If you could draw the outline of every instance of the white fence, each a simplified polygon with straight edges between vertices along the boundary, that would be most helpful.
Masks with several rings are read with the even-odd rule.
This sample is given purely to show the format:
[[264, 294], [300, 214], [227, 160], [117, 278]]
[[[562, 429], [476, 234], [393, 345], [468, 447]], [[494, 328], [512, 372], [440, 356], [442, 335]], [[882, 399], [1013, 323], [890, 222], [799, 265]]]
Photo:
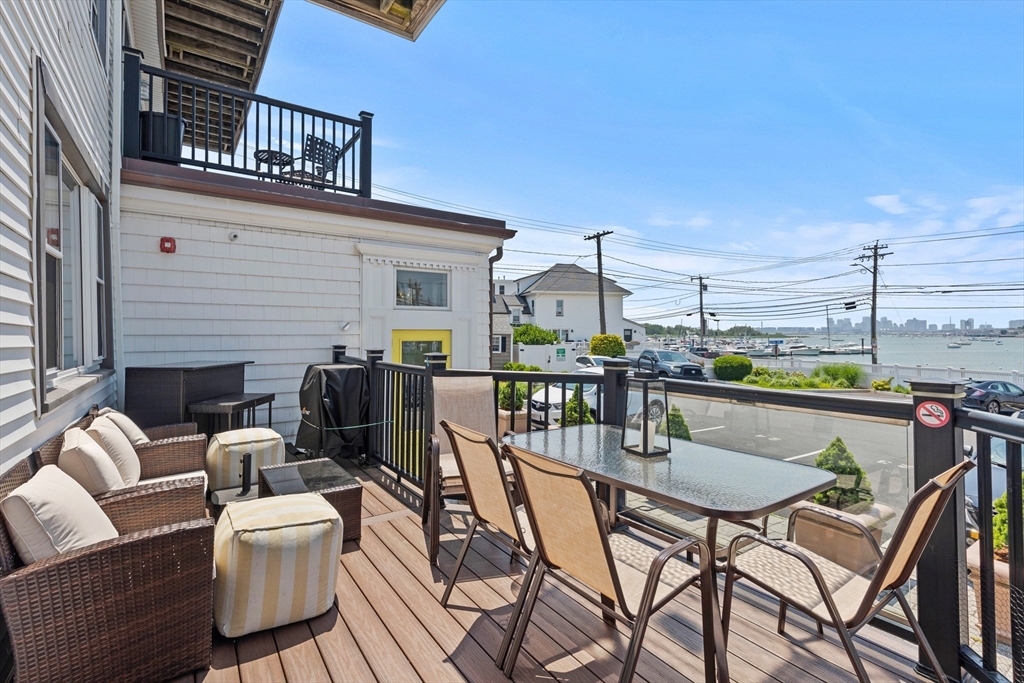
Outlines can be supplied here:
[[515, 345], [514, 361], [528, 365], [537, 365], [544, 371], [561, 372], [571, 372], [576, 368], [575, 361], [578, 356], [587, 354], [589, 349], [587, 344], [579, 342], [567, 342], [553, 345]]
[[[906, 385], [909, 380], [917, 379], [978, 380], [1005, 380], [1020, 385], [1024, 379], [1024, 373], [1016, 371], [978, 370], [948, 367], [944, 368], [912, 365], [886, 364], [862, 365], [870, 380], [893, 378], [893, 383]], [[817, 365], [845, 362], [842, 356], [827, 356], [829, 357], [807, 358], [787, 357], [778, 359], [757, 357], [751, 358], [753, 364], [773, 368], [780, 368], [790, 371], [799, 370], [809, 375]]]

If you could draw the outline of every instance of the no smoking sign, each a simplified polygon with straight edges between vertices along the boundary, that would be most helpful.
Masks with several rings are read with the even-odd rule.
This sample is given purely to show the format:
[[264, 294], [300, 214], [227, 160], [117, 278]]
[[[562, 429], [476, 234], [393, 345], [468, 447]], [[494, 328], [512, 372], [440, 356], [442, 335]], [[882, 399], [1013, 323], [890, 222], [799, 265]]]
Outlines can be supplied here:
[[916, 416], [919, 422], [928, 427], [935, 428], [939, 428], [944, 426], [950, 421], [950, 411], [945, 407], [939, 403], [934, 401], [925, 401], [918, 406], [916, 410]]

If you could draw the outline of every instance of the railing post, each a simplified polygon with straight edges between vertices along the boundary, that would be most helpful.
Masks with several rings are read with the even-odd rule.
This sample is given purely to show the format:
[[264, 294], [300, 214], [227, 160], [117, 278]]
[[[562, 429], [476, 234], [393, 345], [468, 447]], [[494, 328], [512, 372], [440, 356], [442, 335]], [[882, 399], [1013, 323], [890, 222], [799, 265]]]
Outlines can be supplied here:
[[362, 110], [359, 115], [361, 120], [360, 144], [360, 180], [359, 195], [366, 198], [371, 198], [372, 176], [372, 122], [373, 114]]
[[369, 421], [371, 425], [368, 432], [367, 455], [379, 461], [380, 460], [379, 441], [386, 426], [380, 424], [385, 417], [383, 408], [382, 389], [379, 385], [376, 364], [383, 359], [384, 353], [382, 349], [366, 350], [366, 356], [368, 364], [368, 378], [370, 397]]
[[129, 158], [140, 158], [141, 154], [140, 114], [141, 104], [141, 61], [142, 53], [134, 50], [126, 49], [123, 55], [123, 102], [122, 125], [123, 130], [122, 155]]
[[343, 362], [342, 358], [346, 355], [347, 345], [332, 345], [332, 363], [338, 364]]
[[614, 359], [605, 361], [604, 365], [603, 388], [604, 397], [603, 402], [603, 413], [601, 417], [602, 424], [624, 426], [624, 412], [626, 396], [626, 378], [629, 365], [628, 361]]
[[433, 378], [436, 373], [446, 368], [447, 362], [447, 354], [441, 353], [427, 353], [425, 356], [426, 378], [425, 395], [426, 393], [425, 422], [427, 433], [432, 433], [434, 429], [433, 382]]
[[[917, 564], [918, 620], [947, 676], [956, 681], [961, 680], [960, 649], [962, 644], [968, 642], [968, 625], [966, 580], [964, 485], [961, 481], [953, 498], [944, 511]], [[952, 381], [931, 381], [912, 379], [910, 383], [914, 404], [913, 440], [914, 444], [914, 487], [919, 489], [932, 479], [963, 460], [963, 434], [955, 425], [954, 411], [961, 406], [965, 385]], [[931, 670], [923, 653], [919, 650], [918, 671], [928, 674]], [[918, 417], [919, 413], [927, 415], [925, 421]], [[922, 405], [926, 403], [931, 404], [932, 411]]]

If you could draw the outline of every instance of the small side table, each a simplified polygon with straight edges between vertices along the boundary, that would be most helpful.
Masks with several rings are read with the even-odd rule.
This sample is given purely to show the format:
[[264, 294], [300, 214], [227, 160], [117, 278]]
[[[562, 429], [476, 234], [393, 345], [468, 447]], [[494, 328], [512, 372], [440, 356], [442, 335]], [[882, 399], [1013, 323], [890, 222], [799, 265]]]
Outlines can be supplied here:
[[294, 163], [294, 159], [292, 155], [281, 151], [270, 149], [257, 149], [254, 153], [254, 158], [257, 163], [257, 173], [261, 164], [267, 164], [268, 170], [272, 172], [272, 167], [277, 166], [281, 169]]
[[[243, 393], [225, 395], [188, 405], [188, 412], [192, 415], [203, 414], [221, 416], [227, 415], [227, 430], [244, 427], [256, 427], [256, 408], [261, 405], [268, 404], [268, 428], [272, 428], [272, 403], [275, 398], [275, 394]], [[235, 425], [235, 414], [243, 414]]]
[[312, 492], [321, 495], [337, 510], [343, 521], [343, 541], [359, 540], [361, 536], [361, 508], [362, 484], [343, 468], [327, 457], [311, 460], [267, 466], [259, 468], [258, 484], [260, 497], [306, 493]]

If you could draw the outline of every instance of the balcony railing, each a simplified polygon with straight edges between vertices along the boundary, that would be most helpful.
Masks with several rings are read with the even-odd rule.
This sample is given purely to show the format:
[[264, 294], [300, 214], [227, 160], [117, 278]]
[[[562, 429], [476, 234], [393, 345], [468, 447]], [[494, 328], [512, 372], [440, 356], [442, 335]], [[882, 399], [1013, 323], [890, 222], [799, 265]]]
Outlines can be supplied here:
[[[914, 402], [763, 389], [743, 385], [669, 380], [667, 384], [673, 404], [727, 404], [739, 421], [750, 420], [757, 410], [766, 415], [784, 412], [809, 424], [820, 424], [829, 436], [857, 421], [881, 443], [904, 441], [907, 445], [904, 464], [878, 460], [882, 477], [905, 480], [904, 497], [964, 458], [963, 435], [969, 431], [977, 435], [978, 541], [981, 558], [977, 605], [969, 607], [970, 587], [966, 561], [967, 533], [965, 521], [966, 500], [963, 484], [945, 511], [917, 565], [914, 587], [918, 618], [947, 675], [959, 681], [962, 668], [984, 683], [1024, 682], [1024, 517], [1021, 487], [1021, 444], [1024, 440], [1024, 421], [960, 408], [962, 385], [952, 382], [913, 380]], [[371, 371], [371, 426], [367, 457], [390, 470], [399, 479], [422, 485], [424, 453], [433, 420], [430, 389], [432, 378], [441, 374], [483, 374], [493, 377], [496, 399], [501, 384], [509, 382], [517, 393], [525, 382], [527, 416], [508, 414], [514, 432], [536, 429], [550, 423], [530, 398], [556, 384], [596, 384], [595, 421], [620, 425], [624, 401], [626, 368], [605, 368], [604, 376], [534, 372], [444, 370], [444, 355], [428, 359], [425, 367], [380, 362], [384, 351], [369, 351], [366, 360], [346, 357], [342, 348], [334, 361], [364, 363]], [[1004, 616], [998, 616], [1000, 599], [993, 566], [992, 483], [996, 475], [1007, 479], [1009, 574], [1008, 603]], [[937, 403], [950, 415], [947, 422], [937, 427], [916, 417], [924, 402]], [[884, 613], [872, 622], [882, 629], [911, 641], [915, 638], [908, 627]], [[994, 439], [1006, 441], [1006, 471], [993, 465], [991, 445]], [[1009, 617], [1009, 632], [997, 621]], [[874, 458], [892, 457], [880, 451]]]
[[372, 114], [361, 111], [358, 119], [335, 115], [142, 64], [139, 53], [127, 50], [124, 55], [124, 156], [247, 176], [303, 187], [370, 197], [372, 173]]

